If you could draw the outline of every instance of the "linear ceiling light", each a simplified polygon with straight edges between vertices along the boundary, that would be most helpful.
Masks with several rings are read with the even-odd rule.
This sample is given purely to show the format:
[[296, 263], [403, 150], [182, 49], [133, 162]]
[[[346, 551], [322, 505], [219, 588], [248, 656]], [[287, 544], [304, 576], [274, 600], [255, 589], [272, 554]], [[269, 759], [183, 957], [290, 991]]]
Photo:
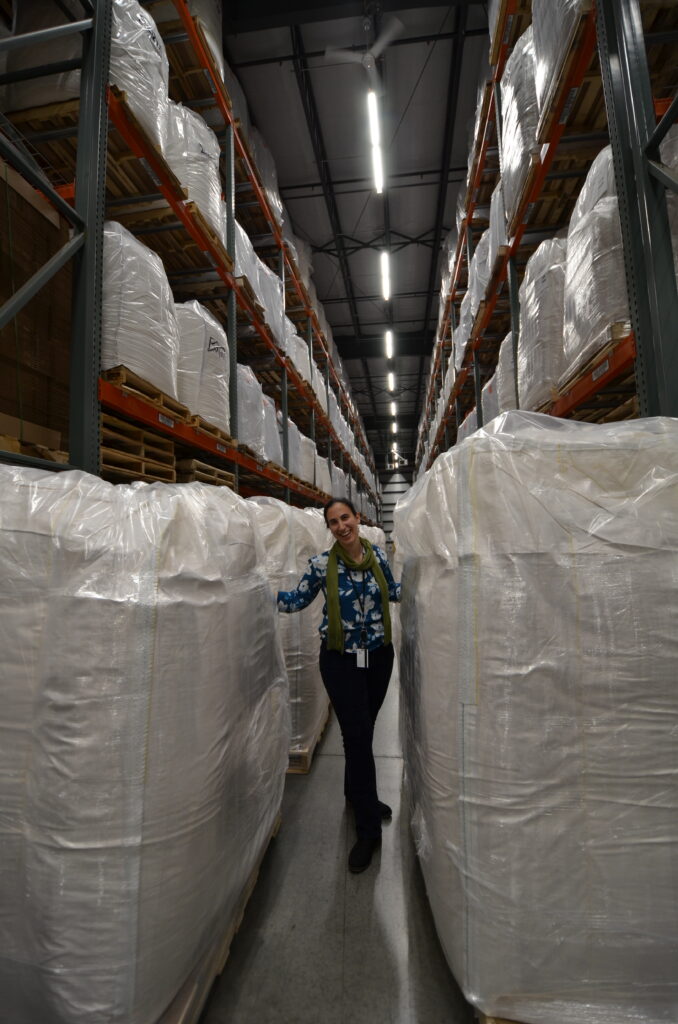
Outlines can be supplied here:
[[392, 451], [397, 453], [398, 449], [397, 441], [393, 441], [392, 447]]
[[391, 429], [392, 433], [396, 434], [397, 432], [397, 422], [394, 420], [391, 425]]
[[395, 378], [394, 373], [390, 372], [388, 373], [387, 382], [388, 390], [392, 393], [395, 389]]
[[382, 194], [384, 185], [383, 162], [380, 144], [380, 128], [378, 110], [377, 97], [375, 91], [369, 91], [367, 95], [367, 99], [369, 127], [372, 150], [372, 163], [375, 189], [378, 194]]
[[395, 417], [397, 413], [397, 409], [396, 404], [395, 402], [391, 402], [390, 407], [391, 414], [394, 418]]
[[382, 251], [380, 255], [382, 294], [385, 301], [389, 301], [391, 292], [390, 275], [390, 261], [388, 251]]
[[393, 333], [390, 329], [385, 332], [385, 353], [387, 359], [393, 359]]

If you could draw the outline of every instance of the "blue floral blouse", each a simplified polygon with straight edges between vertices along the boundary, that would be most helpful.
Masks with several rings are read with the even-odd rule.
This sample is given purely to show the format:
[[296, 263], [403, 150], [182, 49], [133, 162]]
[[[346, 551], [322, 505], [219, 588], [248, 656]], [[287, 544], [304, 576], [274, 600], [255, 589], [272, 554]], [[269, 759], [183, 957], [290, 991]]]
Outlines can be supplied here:
[[[371, 651], [384, 643], [381, 592], [372, 572], [351, 571], [338, 559], [338, 579], [340, 606], [344, 631], [344, 649], [347, 654], [366, 646]], [[310, 558], [308, 568], [295, 590], [277, 592], [277, 606], [280, 611], [290, 613], [302, 610], [310, 604], [322, 588], [325, 599], [322, 622], [319, 628], [320, 637], [327, 638], [328, 626], [326, 591], [326, 578], [329, 550]], [[385, 554], [379, 546], [372, 545], [387, 582], [391, 602], [400, 600], [400, 584], [395, 582]], [[366, 634], [366, 643], [361, 643], [361, 633], [364, 627]]]

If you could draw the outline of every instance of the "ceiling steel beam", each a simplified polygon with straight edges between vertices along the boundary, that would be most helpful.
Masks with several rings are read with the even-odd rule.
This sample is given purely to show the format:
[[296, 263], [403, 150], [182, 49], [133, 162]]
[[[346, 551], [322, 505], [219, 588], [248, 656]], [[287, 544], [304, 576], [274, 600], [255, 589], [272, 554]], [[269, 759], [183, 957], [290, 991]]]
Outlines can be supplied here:
[[[364, 16], [365, 6], [363, 0], [348, 0], [344, 2], [329, 2], [321, 0], [296, 0], [289, 4], [281, 4], [279, 0], [232, 0], [223, 7], [225, 35], [270, 28], [292, 27], [324, 21]], [[431, 0], [381, 0], [381, 12], [387, 13], [405, 9], [431, 8]], [[462, 8], [484, 5], [484, 0], [448, 0], [448, 5]]]
[[[455, 32], [443, 32], [436, 34], [430, 34], [396, 39], [391, 41], [389, 48], [393, 47], [418, 44], [426, 44], [447, 41], [455, 38]], [[290, 62], [294, 59], [293, 54], [282, 54], [278, 56], [236, 62], [232, 65], [236, 70]], [[467, 29], [465, 33], [466, 38], [482, 36], [488, 37], [488, 28]], [[307, 59], [316, 59], [325, 57], [325, 50], [306, 52]], [[360, 51], [364, 47], [350, 46], [345, 48]]]
[[437, 199], [435, 221], [435, 235], [429, 270], [428, 293], [422, 327], [427, 331], [431, 314], [442, 237], [443, 221], [448, 188], [447, 183], [449, 172], [459, 93], [464, 46], [464, 34], [468, 10], [464, 7], [458, 9], [456, 13], [455, 39], [453, 43], [449, 74], [440, 177], [440, 184]]
[[[393, 293], [391, 301], [396, 299], [413, 298], [423, 298], [427, 296], [429, 292], [423, 291], [416, 291]], [[360, 302], [383, 303], [383, 299], [380, 293], [377, 295], [359, 295], [354, 297], [354, 302]], [[324, 306], [342, 304], [347, 302], [345, 297], [337, 298], [326, 298], [322, 300]], [[356, 338], [362, 334], [359, 327], [356, 331]]]
[[[329, 164], [314, 93], [308, 70], [301, 30], [295, 23], [290, 29], [294, 56], [294, 69], [312, 145], [330, 222], [334, 234], [338, 261], [355, 334], [359, 336], [361, 331], [355, 294], [346, 252], [344, 246], [343, 234]], [[370, 396], [376, 414], [375, 400], [370, 387]]]
[[[335, 335], [334, 340], [340, 355], [344, 359], [369, 358], [385, 358], [383, 335], [370, 335], [357, 338], [350, 336], [340, 336]], [[394, 347], [398, 356], [424, 356], [431, 354], [433, 343], [433, 332], [415, 332], [398, 334], [394, 331]]]

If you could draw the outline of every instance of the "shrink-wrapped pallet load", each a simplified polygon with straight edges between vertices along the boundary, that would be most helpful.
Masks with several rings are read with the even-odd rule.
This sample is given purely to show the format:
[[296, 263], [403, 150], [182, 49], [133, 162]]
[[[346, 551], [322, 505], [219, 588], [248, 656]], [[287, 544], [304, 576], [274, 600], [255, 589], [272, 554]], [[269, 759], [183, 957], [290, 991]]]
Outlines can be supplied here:
[[495, 377], [499, 413], [510, 411], [518, 408], [516, 389], [515, 365], [512, 333], [508, 333], [502, 342], [500, 347]]
[[[288, 442], [288, 469], [290, 473], [302, 479], [301, 444], [301, 435], [299, 429], [293, 421], [288, 418], [287, 422]], [[281, 450], [282, 451], [283, 438], [282, 435], [283, 426], [282, 413], [278, 410], [277, 417], [278, 429], [280, 438]]]
[[459, 444], [477, 430], [477, 412], [474, 407], [464, 418], [458, 428], [456, 444]]
[[0, 466], [0, 641], [3, 649], [2, 718], [0, 725], [0, 983], [3, 1019], [14, 1024], [148, 1024], [159, 1020], [192, 971], [236, 924], [243, 892], [266, 847], [280, 808], [289, 742], [288, 690], [270, 588], [262, 571], [261, 543], [246, 503], [227, 489], [200, 485], [113, 485], [79, 472], [57, 474]]
[[364, 537], [374, 545], [379, 546], [382, 550], [386, 551], [386, 538], [383, 530], [379, 527], [374, 527], [361, 524], [359, 530], [361, 536]]
[[249, 447], [259, 459], [266, 461], [266, 443], [264, 401], [263, 390], [253, 371], [250, 367], [238, 363], [237, 370], [237, 389], [238, 401], [237, 424], [237, 436], [239, 441]]
[[482, 389], [482, 407], [483, 425], [487, 425], [492, 420], [499, 415], [499, 402], [496, 375], [493, 375], [485, 384]]
[[258, 170], [267, 200], [273, 216], [279, 225], [283, 223], [283, 207], [279, 192], [277, 173], [274, 159], [260, 132], [252, 126], [249, 132], [249, 142], [256, 169]]
[[459, 322], [453, 333], [454, 359], [455, 368], [458, 373], [461, 370], [463, 365], [468, 343], [473, 325], [473, 318], [471, 314], [471, 293], [468, 289], [460, 303], [460, 315]]
[[314, 392], [323, 411], [327, 414], [328, 410], [327, 403], [327, 387], [325, 375], [320, 370], [315, 361], [312, 361], [312, 385]]
[[535, 60], [532, 29], [531, 25], [517, 41], [507, 61], [501, 81], [502, 125], [502, 183], [507, 223], [510, 227], [518, 211], [521, 195], [535, 151], [538, 114], [535, 86]]
[[300, 460], [301, 458], [299, 477], [310, 485], [314, 485], [316, 458], [316, 446], [313, 440], [302, 433], [300, 435]]
[[[561, 382], [565, 383], [578, 373], [591, 357], [612, 339], [614, 325], [622, 333], [628, 329], [629, 312], [618, 200], [616, 195], [605, 195], [589, 210], [576, 206], [568, 231], [564, 292], [564, 358]], [[590, 175], [597, 166], [594, 162]]]
[[490, 269], [488, 259], [490, 240], [490, 230], [486, 229], [481, 236], [474, 251], [469, 270], [470, 315], [473, 323], [481, 302], [485, 300], [486, 291], [489, 280], [489, 273]]
[[125, 228], [117, 222], [105, 222], [103, 241], [102, 344], [101, 364], [102, 370], [123, 365], [173, 398], [177, 399], [177, 365], [179, 346], [179, 334], [173, 298], [162, 261], [159, 256], [141, 243]]
[[283, 463], [283, 458], [281, 440], [278, 429], [278, 425], [276, 409], [273, 399], [262, 393], [264, 434], [264, 453], [266, 460], [274, 463], [281, 467]]
[[399, 503], [396, 512], [396, 544], [404, 559], [401, 662], [403, 745], [415, 839], [437, 928], [447, 958], [468, 999], [488, 1015], [534, 1024], [665, 1024], [678, 1018], [676, 902], [678, 898], [678, 769], [675, 744], [678, 698], [674, 675], [678, 654], [678, 420], [652, 419], [601, 426], [513, 412], [442, 456]]
[[221, 152], [219, 142], [214, 132], [197, 113], [182, 105], [170, 101], [165, 155], [168, 164], [187, 192], [189, 200], [195, 203], [218, 238], [223, 235], [223, 217], [221, 195], [221, 182], [219, 166]]
[[316, 453], [315, 458], [315, 486], [324, 493], [330, 495], [332, 492], [332, 482], [327, 458], [323, 457]]
[[[297, 755], [303, 752], [311, 753], [328, 715], [329, 699], [321, 679], [319, 667], [319, 628], [322, 618], [322, 600], [317, 599], [296, 615], [279, 615], [279, 626], [288, 679], [291, 722], [290, 754]], [[308, 559], [328, 548], [328, 532], [322, 516], [312, 516], [277, 499], [269, 497], [259, 497], [251, 500], [254, 515], [263, 538], [266, 555], [265, 569], [272, 591], [293, 590], [308, 567]]]
[[532, 0], [532, 22], [535, 58], [535, 82], [537, 102], [540, 114], [551, 98], [565, 59], [570, 51], [571, 42], [582, 11], [589, 8], [589, 0]]
[[229, 380], [230, 372], [228, 341], [222, 325], [197, 300], [175, 305], [179, 336], [177, 385], [178, 400], [194, 413], [226, 433], [230, 432]]
[[543, 241], [527, 262], [519, 293], [520, 303], [520, 329], [517, 353], [517, 372], [520, 409], [535, 410], [551, 400], [564, 368], [563, 313], [565, 270], [567, 247], [566, 240], [556, 238]]
[[[222, 22], [222, 5], [221, 0], [187, 0], [187, 6], [192, 17], [198, 23], [222, 79], [224, 78], [224, 63], [222, 37], [223, 33]], [[164, 22], [176, 22], [178, 17], [177, 9], [172, 0], [146, 0], [151, 14], [159, 26]]]
[[[109, 80], [126, 94], [129, 107], [159, 149], [164, 150], [167, 128], [169, 67], [164, 44], [153, 19], [136, 0], [113, 0]], [[80, 96], [80, 70], [76, 69], [13, 83], [8, 86], [6, 109], [15, 110], [67, 101]], [[60, 0], [59, 6], [52, 0], [31, 0], [14, 4], [13, 35], [19, 35], [83, 19], [82, 4], [77, 0]], [[69, 35], [8, 52], [7, 73], [18, 73], [28, 68], [79, 59], [82, 53], [82, 36]]]
[[506, 218], [502, 186], [500, 179], [492, 194], [490, 208], [490, 220], [488, 254], [488, 275], [491, 275], [495, 268], [500, 249], [508, 244], [507, 235]]

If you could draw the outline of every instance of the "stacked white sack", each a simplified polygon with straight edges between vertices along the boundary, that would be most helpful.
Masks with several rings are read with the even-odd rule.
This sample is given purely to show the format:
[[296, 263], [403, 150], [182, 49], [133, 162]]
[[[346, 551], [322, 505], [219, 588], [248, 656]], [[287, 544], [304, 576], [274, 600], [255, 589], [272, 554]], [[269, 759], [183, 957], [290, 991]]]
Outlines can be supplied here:
[[346, 487], [346, 473], [335, 463], [333, 463], [332, 474], [332, 493], [339, 496], [345, 496], [347, 492]]
[[[279, 615], [279, 627], [288, 679], [291, 720], [290, 752], [311, 751], [328, 715], [329, 701], [319, 670], [319, 629], [322, 619], [322, 600], [318, 597], [300, 613]], [[294, 589], [308, 566], [308, 558], [327, 549], [327, 529], [321, 516], [311, 516], [274, 498], [258, 497], [250, 502], [263, 539], [266, 553], [265, 568], [270, 586], [274, 591]]]
[[593, 355], [611, 339], [611, 325], [629, 323], [629, 313], [618, 202], [614, 187], [611, 151], [608, 146], [593, 162], [571, 218], [567, 238], [567, 255], [564, 291], [564, 361], [561, 379], [563, 383], [580, 369]]
[[552, 93], [555, 83], [558, 79], [565, 57], [569, 54], [572, 37], [582, 12], [588, 5], [588, 0], [532, 0], [532, 22], [535, 58], [535, 84], [538, 107], [541, 112]]
[[[288, 418], [287, 422], [288, 442], [288, 469], [290, 473], [302, 479], [301, 444], [301, 435], [299, 429], [293, 421]], [[283, 424], [282, 413], [278, 410], [277, 417], [278, 429], [280, 438], [281, 450], [282, 452], [283, 436]]]
[[515, 366], [512, 333], [508, 333], [500, 346], [495, 377], [499, 413], [516, 409], [518, 405], [516, 391]]
[[223, 235], [223, 222], [219, 163], [221, 150], [217, 137], [212, 130], [198, 114], [183, 105], [169, 101], [168, 125], [165, 152], [167, 163], [186, 190], [190, 201], [194, 201], [218, 237]]
[[264, 433], [264, 453], [266, 460], [270, 461], [279, 466], [283, 466], [283, 458], [281, 440], [279, 433], [276, 409], [273, 399], [262, 393]]
[[314, 360], [312, 362], [312, 384], [313, 390], [323, 411], [327, 414], [328, 410], [327, 399], [327, 387], [325, 375], [320, 370]]
[[517, 212], [522, 188], [525, 182], [535, 148], [538, 115], [534, 77], [535, 69], [535, 59], [531, 25], [516, 43], [507, 61], [501, 82], [501, 95], [503, 122], [502, 135], [504, 142], [502, 152], [502, 181], [507, 223], [511, 223]]
[[237, 437], [240, 442], [249, 446], [261, 460], [266, 461], [266, 437], [265, 432], [263, 391], [261, 385], [250, 367], [238, 363], [237, 370], [237, 391], [238, 399], [237, 422]]
[[468, 412], [458, 429], [456, 442], [458, 445], [477, 430], [477, 410], [474, 408]]
[[179, 335], [179, 347], [177, 377], [178, 399], [194, 413], [226, 433], [230, 432], [229, 380], [230, 372], [228, 341], [222, 325], [197, 301], [184, 302], [175, 306]]
[[460, 314], [459, 323], [455, 329], [453, 335], [455, 368], [458, 373], [462, 368], [468, 343], [473, 325], [473, 317], [471, 314], [471, 293], [468, 289], [460, 303]]
[[557, 386], [564, 368], [563, 327], [563, 307], [567, 241], [555, 238], [543, 242], [528, 260], [519, 293], [520, 301], [520, 329], [517, 354], [518, 387], [520, 409], [535, 410], [552, 399], [552, 392]]
[[490, 230], [488, 229], [481, 235], [472, 257], [469, 272], [470, 313], [472, 322], [474, 321], [480, 304], [484, 300], [489, 280], [489, 266], [488, 259], [490, 239]]
[[482, 389], [482, 409], [483, 423], [485, 426], [499, 414], [499, 403], [498, 392], [495, 374], [486, 382]]
[[179, 334], [173, 297], [161, 259], [117, 222], [106, 222], [104, 226], [102, 314], [102, 369], [123, 365], [173, 398], [177, 399], [177, 365], [179, 346]]
[[536, 1024], [665, 1024], [678, 1018], [677, 934], [678, 772], [675, 755], [678, 587], [678, 420], [654, 419], [600, 426], [514, 412], [441, 457], [396, 508], [396, 545], [404, 557], [402, 624], [403, 745], [416, 843], [436, 924], [448, 960], [467, 997], [486, 1014]]
[[[246, 277], [265, 313], [264, 319], [278, 345], [286, 352], [290, 341], [290, 335], [284, 307], [284, 291], [281, 279], [258, 257], [246, 232], [236, 219], [235, 224], [235, 240], [234, 271], [235, 277]], [[221, 236], [225, 241], [226, 233], [226, 208], [222, 203], [222, 227]]]
[[[224, 75], [224, 63], [222, 39], [223, 32], [222, 23], [222, 7], [221, 0], [187, 0], [187, 5], [193, 18], [199, 22], [203, 34], [220, 75], [223, 81]], [[177, 20], [177, 8], [171, 0], [150, 3], [150, 11], [158, 26], [164, 22]], [[233, 101], [233, 95], [229, 92], [229, 96]]]
[[3, 1018], [15, 1024], [102, 1024], [158, 1021], [194, 967], [234, 924], [242, 892], [267, 843], [281, 803], [289, 740], [288, 690], [268, 583], [261, 570], [262, 549], [246, 503], [227, 489], [198, 485], [114, 486], [80, 472], [56, 474], [0, 466], [0, 641], [3, 651], [3, 713], [0, 728], [0, 906], [0, 986]]
[[379, 527], [373, 527], [361, 524], [359, 529], [360, 535], [364, 537], [374, 545], [379, 546], [385, 553], [386, 547], [386, 538], [383, 530]]

